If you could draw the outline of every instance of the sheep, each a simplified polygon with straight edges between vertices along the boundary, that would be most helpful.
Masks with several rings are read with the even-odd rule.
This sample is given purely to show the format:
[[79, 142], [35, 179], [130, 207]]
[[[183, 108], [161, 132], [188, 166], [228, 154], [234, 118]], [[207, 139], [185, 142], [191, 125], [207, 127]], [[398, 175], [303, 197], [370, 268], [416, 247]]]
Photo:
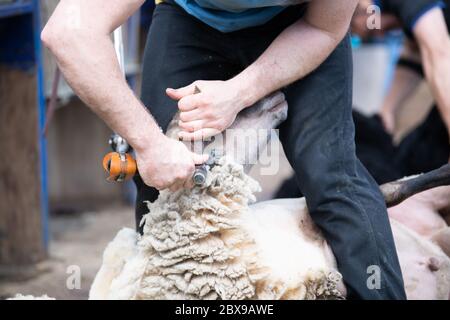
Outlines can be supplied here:
[[[219, 164], [211, 170], [206, 186], [189, 191], [184, 190], [174, 193], [163, 191], [157, 201], [148, 204], [150, 213], [145, 216], [143, 237], [139, 237], [134, 233], [134, 245], [128, 240], [133, 238], [133, 231], [128, 229], [122, 230], [105, 252], [105, 262], [111, 254], [116, 258], [118, 252], [123, 252], [121, 246], [127, 244], [128, 248], [118, 264], [124, 268], [110, 283], [111, 274], [120, 269], [106, 264], [111, 271], [106, 273], [104, 267], [99, 271], [107, 276], [107, 282], [97, 277], [91, 289], [90, 298], [150, 299], [270, 299], [293, 298], [297, 299], [312, 298], [340, 298], [343, 294], [336, 289], [341, 278], [339, 273], [328, 265], [332, 254], [327, 256], [315, 248], [315, 239], [305, 241], [304, 236], [301, 232], [292, 233], [292, 240], [302, 245], [297, 254], [289, 256], [295, 259], [290, 266], [274, 265], [266, 245], [268, 240], [264, 234], [258, 234], [253, 215], [249, 209], [249, 203], [255, 200], [253, 193], [259, 189], [259, 185], [244, 173], [243, 167], [223, 158]], [[311, 257], [307, 263], [302, 256], [310, 251], [316, 255]], [[290, 270], [295, 272], [285, 272], [284, 267]]]
[[[144, 231], [142, 236], [130, 229], [122, 229], [104, 251], [103, 262], [90, 290], [90, 299], [341, 299], [346, 297], [345, 286], [332, 252], [324, 237], [310, 218], [305, 199], [282, 199], [253, 204], [255, 200], [254, 193], [260, 190], [258, 183], [249, 177], [238, 152], [238, 157], [226, 157], [230, 150], [224, 150], [224, 155], [210, 171], [205, 185], [191, 190], [183, 190], [173, 193], [163, 190], [155, 203], [148, 203], [149, 212], [142, 221]], [[408, 298], [448, 299], [450, 291], [450, 259], [438, 246], [400, 223], [391, 220]], [[273, 128], [286, 118], [287, 105], [282, 94], [274, 94], [238, 117], [232, 128]], [[256, 157], [262, 146], [267, 143], [268, 135], [266, 140], [252, 141], [253, 153], [250, 157]], [[176, 117], [167, 134], [176, 138]], [[403, 189], [394, 187], [395, 194], [401, 194]]]

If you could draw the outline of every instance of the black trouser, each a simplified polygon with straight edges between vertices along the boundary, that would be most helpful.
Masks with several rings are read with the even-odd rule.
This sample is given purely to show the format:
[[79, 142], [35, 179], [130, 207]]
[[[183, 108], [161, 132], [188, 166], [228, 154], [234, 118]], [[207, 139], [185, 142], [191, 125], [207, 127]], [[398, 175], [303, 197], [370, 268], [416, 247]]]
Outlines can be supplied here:
[[[310, 75], [284, 89], [289, 106], [288, 120], [280, 127], [280, 137], [289, 160], [294, 169], [301, 189], [306, 198], [313, 220], [323, 231], [337, 258], [338, 267], [349, 290], [349, 298], [376, 299], [405, 299], [401, 273], [385, 205], [378, 187], [356, 157], [354, 142], [354, 127], [351, 114], [352, 96], [352, 67], [351, 50], [348, 36], [326, 61]], [[177, 104], [165, 95], [166, 87], [178, 88], [189, 84], [196, 80], [226, 80], [235, 75], [257, 59], [281, 31], [300, 18], [305, 6], [290, 7], [265, 25], [225, 34], [207, 26], [176, 5], [165, 3], [157, 6], [149, 34], [144, 60], [142, 100], [164, 130], [177, 110]], [[137, 221], [148, 211], [143, 201], [156, 199], [158, 193], [137, 180], [138, 193], [136, 209]], [[374, 265], [381, 268], [381, 290], [371, 290], [367, 288], [368, 267]], [[304, 50], [312, 50], [306, 46]]]

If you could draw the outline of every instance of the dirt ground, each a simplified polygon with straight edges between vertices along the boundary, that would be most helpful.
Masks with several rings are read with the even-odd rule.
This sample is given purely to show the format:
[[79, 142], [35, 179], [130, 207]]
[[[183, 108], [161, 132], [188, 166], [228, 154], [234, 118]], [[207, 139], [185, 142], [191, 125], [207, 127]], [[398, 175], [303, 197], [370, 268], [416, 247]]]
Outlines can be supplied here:
[[[12, 297], [18, 294], [40, 296], [45, 294], [58, 299], [87, 299], [91, 284], [101, 264], [103, 251], [119, 230], [124, 227], [134, 227], [134, 209], [122, 206], [103, 209], [95, 212], [88, 212], [53, 216], [51, 220], [51, 240], [49, 250], [49, 259], [39, 265], [40, 274], [34, 278], [18, 281], [8, 281], [0, 282], [0, 298]], [[73, 273], [67, 274], [79, 268], [81, 276], [81, 285], [79, 289], [68, 289], [66, 283], [69, 278]], [[70, 280], [70, 284], [76, 283]], [[71, 265], [76, 267], [72, 270]]]

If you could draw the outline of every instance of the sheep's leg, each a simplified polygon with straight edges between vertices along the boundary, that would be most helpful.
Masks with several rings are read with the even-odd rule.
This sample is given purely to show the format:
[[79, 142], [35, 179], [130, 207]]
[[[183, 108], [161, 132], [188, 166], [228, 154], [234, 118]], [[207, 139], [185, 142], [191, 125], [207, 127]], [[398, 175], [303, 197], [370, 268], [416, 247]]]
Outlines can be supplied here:
[[450, 163], [440, 168], [413, 178], [398, 181], [386, 184], [380, 187], [385, 198], [386, 203], [389, 208], [402, 202], [408, 198], [418, 193], [441, 186], [446, 186], [450, 185]]

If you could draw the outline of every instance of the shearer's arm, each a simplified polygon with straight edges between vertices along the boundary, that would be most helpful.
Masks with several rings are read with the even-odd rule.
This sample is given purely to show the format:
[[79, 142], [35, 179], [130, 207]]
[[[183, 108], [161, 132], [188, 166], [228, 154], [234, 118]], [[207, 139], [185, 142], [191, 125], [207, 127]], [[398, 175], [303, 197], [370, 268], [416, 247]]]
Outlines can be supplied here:
[[424, 66], [425, 74], [440, 112], [446, 125], [450, 138], [450, 39], [449, 34], [442, 10], [439, 8], [435, 8], [422, 17], [416, 24], [413, 30], [414, 35], [417, 41], [422, 57], [422, 62]]
[[348, 31], [353, 13], [357, 5], [358, 0], [312, 0], [309, 5], [305, 16], [282, 32], [256, 61], [236, 77], [237, 81], [247, 86], [248, 100], [245, 104], [248, 106], [270, 93], [304, 77], [318, 67], [326, 59], [342, 40]]
[[61, 0], [41, 34], [42, 41], [52, 51], [65, 78], [79, 97], [114, 130], [128, 140], [137, 153], [137, 162], [140, 174], [145, 183], [160, 189], [170, 188], [174, 190], [188, 185], [196, 164], [204, 162], [207, 158], [190, 153], [183, 144], [165, 137], [152, 117], [127, 84], [121, 72], [110, 34], [122, 24], [143, 4], [144, 0]]

